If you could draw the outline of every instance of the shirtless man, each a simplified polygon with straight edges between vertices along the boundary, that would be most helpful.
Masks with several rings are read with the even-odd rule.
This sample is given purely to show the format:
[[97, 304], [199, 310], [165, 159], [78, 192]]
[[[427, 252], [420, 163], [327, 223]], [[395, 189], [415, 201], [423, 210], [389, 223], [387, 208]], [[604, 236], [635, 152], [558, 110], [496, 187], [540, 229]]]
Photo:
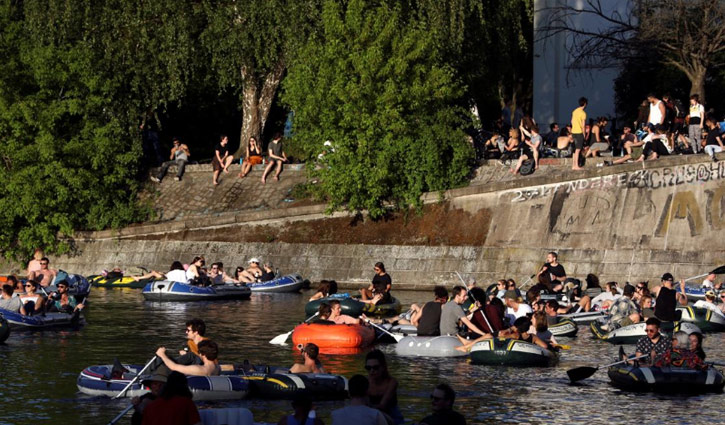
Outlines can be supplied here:
[[43, 288], [50, 286], [54, 281], [57, 275], [57, 270], [51, 269], [49, 267], [49, 260], [47, 257], [43, 257], [40, 261], [40, 270], [31, 272], [29, 276], [29, 279], [37, 281]]
[[257, 258], [253, 258], [249, 260], [249, 267], [240, 273], [239, 277], [242, 282], [248, 283], [255, 282], [264, 274], [264, 270], [260, 269], [260, 260]]
[[318, 360], [319, 350], [318, 346], [313, 343], [307, 343], [301, 350], [304, 359], [304, 363], [295, 363], [290, 369], [290, 373], [326, 373], [322, 365]]
[[199, 354], [202, 360], [202, 365], [182, 365], [175, 362], [167, 356], [165, 347], [158, 347], [156, 354], [170, 370], [179, 372], [186, 375], [199, 376], [214, 376], [219, 375], [221, 369], [218, 363], [218, 347], [216, 343], [210, 340], [202, 340], [198, 346]]
[[38, 271], [41, 269], [40, 263], [42, 258], [44, 257], [44, 252], [40, 249], [35, 249], [33, 256], [33, 259], [29, 261], [26, 272], [26, 277], [31, 278], [31, 273]]

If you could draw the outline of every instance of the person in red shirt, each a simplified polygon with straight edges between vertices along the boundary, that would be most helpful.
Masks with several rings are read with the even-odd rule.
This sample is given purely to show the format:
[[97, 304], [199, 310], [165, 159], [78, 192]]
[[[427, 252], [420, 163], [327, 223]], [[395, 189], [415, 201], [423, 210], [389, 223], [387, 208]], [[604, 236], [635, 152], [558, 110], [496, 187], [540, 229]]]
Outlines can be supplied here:
[[202, 424], [198, 410], [192, 399], [192, 394], [188, 387], [186, 376], [176, 371], [169, 373], [166, 384], [157, 399], [152, 402], [144, 409], [143, 414], [142, 425], [193, 425]]

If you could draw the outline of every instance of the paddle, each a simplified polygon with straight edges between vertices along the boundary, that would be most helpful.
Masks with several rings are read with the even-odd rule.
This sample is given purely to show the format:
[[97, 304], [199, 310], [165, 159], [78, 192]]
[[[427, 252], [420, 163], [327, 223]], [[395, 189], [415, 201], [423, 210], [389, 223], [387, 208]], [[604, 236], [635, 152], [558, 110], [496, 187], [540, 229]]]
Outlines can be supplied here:
[[[284, 345], [289, 336], [293, 333], [294, 329], [286, 333], [282, 334], [281, 334], [275, 337], [272, 340], [268, 341], [272, 344], [277, 345]], [[306, 323], [317, 316], [318, 316], [319, 312], [316, 312], [316, 313], [304, 321], [303, 323]]]
[[107, 425], [113, 425], [117, 422], [131, 410], [135, 406], [132, 404], [127, 407], [114, 418], [110, 421], [109, 421]]
[[152, 364], [157, 358], [155, 354], [150, 361], [138, 372], [131, 382], [130, 381], [127, 385], [120, 393], [113, 397], [113, 399], [117, 399], [123, 396], [126, 392], [142, 375]]
[[703, 274], [686, 278], [685, 281], [689, 281], [693, 279], [698, 279], [696, 278], [704, 277], [712, 273], [717, 275], [721, 274], [725, 274], [725, 265], [716, 268], [710, 272]]
[[387, 334], [396, 340], [396, 343], [403, 339], [403, 336], [393, 334], [384, 328], [370, 321], [370, 319], [366, 318], [365, 321], [374, 327], [378, 329]]
[[596, 367], [587, 367], [589, 366], [580, 367], [568, 370], [567, 373], [571, 382], [575, 382], [591, 377], [598, 369], [605, 368], [624, 363], [628, 361], [647, 357], [651, 354], [644, 354], [639, 356], [623, 360], [613, 363], [605, 365], [601, 365]]
[[[485, 304], [486, 300], [482, 300], [484, 301], [481, 301], [483, 310], [482, 309], [481, 314], [485, 321], [487, 326], [488, 326], [490, 332], [493, 334], [494, 332], [493, 328], [489, 322], [485, 313]], [[455, 272], [461, 281], [464, 285], [465, 287], [465, 283], [460, 274], [457, 270], [456, 272]], [[475, 300], [474, 301], [479, 301], [474, 298], [476, 297], [471, 297]]]

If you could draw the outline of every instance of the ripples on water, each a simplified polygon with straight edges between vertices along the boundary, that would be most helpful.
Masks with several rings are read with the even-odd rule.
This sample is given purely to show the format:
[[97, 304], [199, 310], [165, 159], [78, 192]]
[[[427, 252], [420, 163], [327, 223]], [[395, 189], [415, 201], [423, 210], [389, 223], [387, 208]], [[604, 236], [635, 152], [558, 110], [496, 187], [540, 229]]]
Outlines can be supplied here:
[[[115, 356], [125, 363], [145, 364], [159, 345], [178, 350], [184, 345], [184, 322], [190, 318], [201, 317], [206, 321], [209, 336], [221, 344], [221, 360], [239, 362], [245, 359], [261, 364], [290, 365], [300, 358], [290, 345], [281, 348], [267, 343], [272, 337], [289, 331], [303, 319], [307, 294], [253, 294], [252, 300], [211, 303], [156, 303], [144, 302], [139, 290], [94, 288], [87, 313], [88, 325], [79, 331], [14, 333], [0, 349], [0, 397], [4, 402], [0, 410], [0, 424], [27, 424], [41, 421], [45, 424], [105, 424], [127, 405], [128, 401], [84, 396], [78, 392], [75, 382], [79, 372], [88, 365], [111, 363]], [[439, 381], [449, 381], [457, 391], [456, 408], [466, 416], [469, 423], [529, 423], [534, 424], [567, 423], [648, 423], [713, 424], [725, 422], [721, 394], [689, 397], [626, 393], [609, 386], [605, 369], [578, 385], [569, 385], [565, 370], [578, 366], [610, 363], [619, 347], [593, 340], [588, 329], [581, 325], [579, 337], [561, 341], [573, 348], [563, 351], [559, 365], [553, 368], [512, 368], [475, 366], [462, 359], [422, 359], [396, 357], [392, 345], [379, 346], [388, 356], [391, 371], [400, 382], [399, 397], [401, 409], [408, 420], [418, 421], [430, 412], [429, 393]], [[257, 422], [275, 422], [291, 410], [287, 401], [242, 400], [231, 402], [205, 403], [206, 406], [241, 406], [251, 408]], [[365, 352], [343, 356], [320, 355], [327, 370], [349, 377], [356, 373], [365, 374], [363, 363]], [[710, 359], [725, 359], [724, 334], [707, 335], [704, 345]], [[400, 292], [395, 294], [405, 305], [430, 299], [429, 292]], [[331, 410], [343, 406], [342, 402], [317, 403], [318, 415], [329, 425]], [[119, 424], [129, 424], [125, 417]]]

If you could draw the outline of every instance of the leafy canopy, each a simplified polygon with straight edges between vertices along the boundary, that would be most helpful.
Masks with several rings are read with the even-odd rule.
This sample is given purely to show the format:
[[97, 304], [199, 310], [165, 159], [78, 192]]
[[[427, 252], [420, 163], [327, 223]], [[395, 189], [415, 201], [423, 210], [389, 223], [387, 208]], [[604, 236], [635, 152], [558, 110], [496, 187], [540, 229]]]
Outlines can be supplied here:
[[443, 62], [439, 45], [428, 34], [429, 27], [422, 21], [404, 17], [400, 7], [383, 2], [377, 4], [360, 0], [345, 2], [326, 0], [323, 5], [322, 34], [310, 40], [293, 59], [284, 84], [283, 99], [295, 113], [292, 148], [313, 164], [321, 152], [325, 141], [330, 140], [335, 148], [322, 159], [323, 167], [309, 167], [312, 176], [320, 179], [319, 189], [332, 209], [367, 210], [373, 218], [383, 215], [388, 201], [398, 206], [420, 205], [420, 195], [426, 191], [442, 190], [462, 183], [470, 171], [472, 149], [461, 129], [466, 110], [456, 105], [464, 91], [452, 67]]

